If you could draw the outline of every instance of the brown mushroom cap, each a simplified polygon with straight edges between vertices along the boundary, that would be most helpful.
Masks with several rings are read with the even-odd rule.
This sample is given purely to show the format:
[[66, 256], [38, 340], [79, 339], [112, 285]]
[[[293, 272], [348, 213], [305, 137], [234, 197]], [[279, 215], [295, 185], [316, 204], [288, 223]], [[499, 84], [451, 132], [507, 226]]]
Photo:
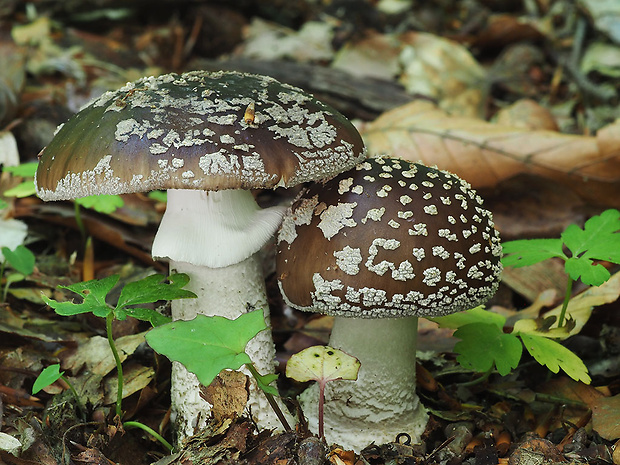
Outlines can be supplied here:
[[162, 189], [197, 189], [208, 190], [287, 187], [312, 179], [326, 179], [354, 165], [364, 156], [363, 142], [354, 126], [340, 113], [299, 89], [279, 82], [269, 77], [232, 72], [211, 72], [195, 71], [181, 75], [173, 74], [143, 78], [112, 92], [107, 92], [79, 112], [60, 128], [52, 141], [42, 152], [36, 178], [38, 196], [45, 200], [58, 200], [98, 194], [117, 194]]
[[494, 229], [491, 213], [482, 207], [482, 200], [468, 184], [453, 174], [423, 165], [390, 158], [367, 159], [354, 168], [324, 183], [316, 183], [299, 197], [285, 217], [278, 236], [277, 272], [282, 292], [288, 303], [295, 308], [338, 316], [365, 318], [410, 316], [438, 316], [472, 308], [483, 303], [493, 295], [498, 287], [501, 270], [501, 247], [498, 232]]

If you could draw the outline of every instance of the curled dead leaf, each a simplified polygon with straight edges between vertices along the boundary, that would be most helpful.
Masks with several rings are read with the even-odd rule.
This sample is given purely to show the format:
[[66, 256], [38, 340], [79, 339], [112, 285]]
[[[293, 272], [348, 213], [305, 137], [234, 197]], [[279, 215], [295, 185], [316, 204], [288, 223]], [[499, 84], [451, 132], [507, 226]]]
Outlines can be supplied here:
[[427, 101], [414, 101], [383, 114], [373, 122], [361, 129], [371, 156], [386, 154], [431, 165], [453, 172], [464, 178], [476, 188], [492, 188], [502, 181], [522, 173], [526, 173], [567, 183], [583, 197], [589, 199], [614, 201], [609, 194], [620, 189], [620, 120], [600, 129], [595, 136], [587, 136], [564, 134], [546, 130], [531, 130], [494, 124], [475, 118], [451, 116]]

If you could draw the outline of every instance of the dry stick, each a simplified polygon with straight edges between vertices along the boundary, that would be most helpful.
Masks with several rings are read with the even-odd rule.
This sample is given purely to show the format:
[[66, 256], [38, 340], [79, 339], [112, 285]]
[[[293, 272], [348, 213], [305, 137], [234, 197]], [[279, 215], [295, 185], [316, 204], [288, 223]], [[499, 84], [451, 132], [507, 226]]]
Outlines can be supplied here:
[[563, 451], [564, 447], [572, 440], [574, 435], [579, 428], [584, 428], [588, 424], [592, 417], [592, 410], [588, 409], [584, 415], [580, 417], [576, 424], [571, 425], [567, 434], [557, 446], [560, 451]]

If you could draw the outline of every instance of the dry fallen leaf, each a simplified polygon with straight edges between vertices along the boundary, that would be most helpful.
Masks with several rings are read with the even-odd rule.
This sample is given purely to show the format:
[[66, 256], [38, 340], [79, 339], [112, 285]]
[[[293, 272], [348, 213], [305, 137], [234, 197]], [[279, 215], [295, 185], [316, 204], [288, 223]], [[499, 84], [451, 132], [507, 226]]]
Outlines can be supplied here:
[[214, 420], [218, 423], [227, 418], [233, 420], [241, 416], [244, 410], [248, 400], [248, 377], [244, 373], [232, 370], [223, 370], [213, 381], [210, 385], [204, 388], [201, 393], [202, 397], [213, 406], [212, 413]]
[[602, 397], [595, 400], [591, 405], [593, 418], [592, 416], [593, 429], [605, 439], [612, 440], [620, 437], [620, 394], [612, 397]]
[[493, 124], [476, 118], [450, 116], [428, 101], [414, 101], [389, 111], [361, 129], [371, 156], [385, 154], [431, 165], [453, 172], [464, 178], [476, 188], [490, 188], [520, 173], [527, 173], [568, 183], [584, 198], [601, 201], [610, 205], [620, 202], [619, 198], [610, 198], [611, 194], [620, 191], [620, 120], [599, 130], [596, 136], [569, 135], [545, 130], [536, 131]]
[[257, 18], [254, 18], [250, 25], [246, 28], [244, 41], [235, 51], [236, 55], [257, 60], [268, 60], [273, 61], [281, 59], [293, 59], [298, 62], [310, 62], [324, 60], [331, 60], [334, 54], [331, 43], [333, 35], [333, 26], [325, 22], [308, 21], [297, 31], [275, 23]]
[[432, 34], [419, 32], [409, 32], [399, 36], [403, 43], [400, 59], [403, 68], [403, 72], [399, 79], [408, 92], [427, 96], [437, 100], [441, 108], [453, 114], [473, 116], [481, 114], [488, 87], [485, 70], [476, 60], [466, 47], [456, 42]]
[[548, 129], [546, 130], [558, 131], [558, 126], [550, 110], [544, 107], [531, 99], [521, 99], [509, 106], [498, 111], [496, 119], [497, 124], [503, 126], [509, 126], [531, 130]]
[[353, 75], [363, 77], [370, 77], [378, 79], [391, 80], [400, 73], [400, 69], [398, 57], [402, 47], [400, 40], [395, 35], [383, 34], [368, 29], [361, 38], [348, 42], [338, 51], [331, 65], [334, 68], [343, 70]]

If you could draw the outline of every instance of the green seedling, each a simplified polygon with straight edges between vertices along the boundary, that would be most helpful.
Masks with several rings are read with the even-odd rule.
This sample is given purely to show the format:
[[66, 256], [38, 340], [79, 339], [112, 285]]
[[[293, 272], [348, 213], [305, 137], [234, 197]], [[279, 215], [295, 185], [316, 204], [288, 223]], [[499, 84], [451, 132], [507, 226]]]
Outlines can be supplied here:
[[506, 320], [503, 316], [477, 309], [433, 319], [442, 326], [456, 329], [454, 335], [461, 340], [455, 345], [458, 363], [472, 370], [489, 373], [494, 367], [501, 376], [509, 373], [520, 361], [524, 346], [536, 361], [556, 374], [561, 368], [570, 378], [587, 383], [591, 382], [586, 367], [580, 358], [560, 344], [558, 340], [568, 337], [576, 322], [565, 314], [572, 296], [573, 283], [578, 280], [589, 286], [600, 286], [610, 279], [610, 272], [598, 261], [605, 261], [620, 265], [620, 211], [611, 208], [586, 221], [583, 229], [576, 225], [569, 225], [559, 238], [517, 240], [503, 243], [504, 256], [502, 260], [504, 266], [522, 267], [532, 265], [554, 257], [564, 261], [567, 278], [566, 290], [557, 321], [555, 316], [539, 319], [522, 319], [517, 321], [513, 328], [505, 328]]
[[570, 328], [550, 328], [556, 317], [543, 320], [524, 319], [517, 321], [510, 333], [505, 327], [506, 317], [487, 311], [479, 307], [465, 312], [431, 319], [443, 327], [456, 329], [454, 336], [459, 339], [454, 348], [457, 354], [457, 360], [463, 367], [479, 372], [489, 374], [494, 368], [502, 377], [518, 366], [522, 356], [524, 346], [536, 361], [554, 373], [561, 369], [573, 379], [587, 384], [591, 381], [586, 367], [581, 359], [557, 341], [568, 336]]
[[580, 280], [585, 284], [591, 286], [599, 286], [609, 280], [610, 272], [601, 264], [594, 261], [605, 261], [620, 265], [620, 211], [610, 208], [599, 215], [593, 217], [586, 221], [583, 229], [574, 224], [567, 227], [560, 238], [536, 239], [526, 239], [507, 242], [502, 245], [504, 256], [502, 260], [503, 266], [522, 267], [532, 265], [554, 257], [564, 260], [567, 277], [567, 285], [562, 310], [558, 319], [558, 326], [564, 326], [566, 309], [570, 300], [574, 282]]
[[183, 364], [187, 370], [195, 374], [202, 385], [208, 386], [221, 371], [226, 369], [235, 370], [245, 366], [256, 381], [257, 385], [264, 393], [270, 405], [287, 431], [292, 430], [274, 398], [278, 393], [277, 389], [270, 384], [278, 378], [275, 374], [262, 375], [257, 372], [250, 358], [245, 352], [246, 344], [260, 332], [268, 329], [265, 323], [263, 310], [253, 310], [233, 320], [218, 316], [208, 317], [200, 314], [190, 321], [179, 320], [151, 329], [146, 336], [147, 342], [154, 350], [171, 360]]
[[[42, 295], [43, 300], [61, 316], [70, 316], [85, 313], [91, 313], [106, 320], [107, 339], [117, 366], [118, 383], [116, 407], [116, 415], [122, 419], [123, 375], [122, 364], [112, 334], [112, 323], [114, 319], [123, 320], [130, 316], [143, 321], [148, 321], [152, 326], [156, 326], [167, 323], [171, 320], [153, 309], [140, 306], [159, 301], [186, 298], [195, 298], [196, 294], [182, 288], [189, 282], [189, 277], [185, 274], [173, 274], [166, 279], [163, 275], [155, 274], [137, 281], [128, 283], [123, 288], [115, 306], [108, 304], [105, 299], [119, 280], [119, 275], [114, 275], [98, 280], [92, 280], [67, 286], [58, 286], [62, 289], [66, 289], [79, 295], [82, 299], [80, 303], [70, 302], [59, 302]], [[127, 426], [134, 427], [139, 427], [146, 431], [148, 427], [144, 425], [139, 426], [132, 422]], [[171, 451], [171, 445], [162, 442]], [[155, 437], [160, 436], [155, 433]]]
[[331, 381], [338, 380], [357, 380], [360, 364], [358, 359], [339, 350], [328, 346], [312, 346], [292, 355], [286, 365], [286, 376], [301, 382], [314, 381], [318, 383], [319, 390], [318, 411], [318, 433], [320, 438], [324, 438], [324, 396], [326, 384]]
[[64, 372], [60, 372], [60, 364], [53, 364], [43, 369], [35, 381], [32, 388], [32, 394], [35, 395], [40, 391], [61, 379], [66, 383], [75, 399], [79, 409], [83, 413], [85, 412], [85, 408], [77, 392], [71, 382], [64, 376]]
[[[10, 250], [8, 247], [2, 247], [1, 250], [5, 260], [0, 265], [0, 275], [5, 277], [5, 285], [2, 294], [2, 301], [3, 303], [6, 299], [10, 285], [17, 282], [22, 281], [27, 277], [33, 273], [35, 264], [35, 256], [25, 245], [19, 245], [14, 250]], [[7, 264], [15, 271], [4, 276], [5, 266]]]
[[[70, 381], [64, 376], [64, 372], [60, 372], [60, 364], [54, 364], [44, 368], [35, 381], [32, 388], [32, 395], [36, 395], [39, 391], [61, 379], [68, 385], [77, 403], [80, 412], [85, 413], [85, 408], [77, 392]], [[135, 421], [127, 421], [123, 423], [123, 428], [139, 428], [150, 434], [155, 438], [170, 451], [173, 451], [173, 446], [161, 435], [146, 425]]]

